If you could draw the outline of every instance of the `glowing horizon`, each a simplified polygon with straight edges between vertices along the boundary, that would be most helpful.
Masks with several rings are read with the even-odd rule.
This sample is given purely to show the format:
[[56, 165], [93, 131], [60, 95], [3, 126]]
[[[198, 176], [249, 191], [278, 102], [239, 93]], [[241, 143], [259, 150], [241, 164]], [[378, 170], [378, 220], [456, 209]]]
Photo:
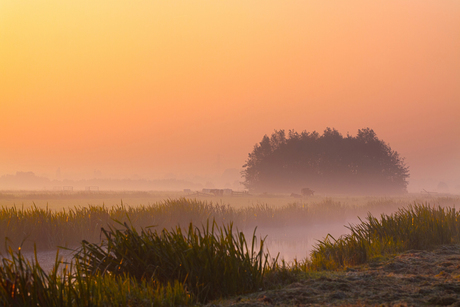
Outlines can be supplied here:
[[356, 134], [358, 129], [369, 127], [404, 158], [411, 171], [411, 179], [430, 178], [460, 183], [460, 56], [460, 1], [351, 2], [339, 3], [328, 1], [205, 1], [199, 3], [188, 1], [146, 2], [45, 1], [23, 2], [4, 0], [0, 5], [0, 175], [26, 170], [52, 177], [57, 168], [70, 177], [89, 177], [96, 170], [113, 177], [138, 175], [155, 179], [171, 172], [178, 175], [219, 173], [228, 168], [241, 168], [254, 145], [273, 130], [290, 129], [322, 132], [326, 127], [336, 128], [343, 134]]

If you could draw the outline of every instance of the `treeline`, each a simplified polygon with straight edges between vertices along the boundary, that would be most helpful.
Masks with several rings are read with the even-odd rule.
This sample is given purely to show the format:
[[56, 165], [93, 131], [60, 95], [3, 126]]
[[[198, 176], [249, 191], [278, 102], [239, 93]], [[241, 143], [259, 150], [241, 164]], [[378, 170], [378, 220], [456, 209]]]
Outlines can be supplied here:
[[173, 190], [177, 191], [187, 188], [197, 190], [203, 188], [202, 184], [190, 182], [186, 180], [172, 179], [161, 179], [157, 180], [139, 179], [113, 179], [107, 178], [93, 179], [71, 180], [66, 179], [62, 180], [51, 180], [48, 178], [35, 175], [33, 172], [17, 172], [13, 176], [11, 174], [0, 176], [0, 190], [35, 190], [54, 189], [55, 191], [62, 190], [67, 186], [75, 190], [82, 190], [88, 187], [98, 190], [128, 190], [132, 191], [153, 190]]
[[308, 187], [318, 192], [329, 193], [386, 194], [398, 194], [407, 192], [409, 171], [402, 158], [383, 141], [378, 138], [373, 130], [369, 128], [361, 129], [355, 137], [348, 135], [344, 136], [334, 129], [327, 128], [322, 135], [315, 131], [311, 133], [304, 131], [300, 133], [290, 129], [287, 135], [284, 130], [275, 131], [270, 137], [265, 135], [260, 143], [256, 144], [244, 166], [243, 175], [245, 179], [244, 184], [250, 191], [287, 193], [298, 192], [303, 188]]

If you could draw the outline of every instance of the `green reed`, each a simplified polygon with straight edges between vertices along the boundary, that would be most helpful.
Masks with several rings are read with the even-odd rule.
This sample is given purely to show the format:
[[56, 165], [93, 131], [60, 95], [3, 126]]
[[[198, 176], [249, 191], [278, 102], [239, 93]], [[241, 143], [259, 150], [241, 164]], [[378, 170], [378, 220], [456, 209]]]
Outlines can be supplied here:
[[319, 242], [311, 254], [311, 267], [315, 269], [333, 269], [365, 263], [372, 257], [395, 253], [412, 249], [424, 249], [439, 245], [460, 242], [460, 213], [454, 208], [431, 207], [427, 204], [415, 204], [406, 208], [402, 208], [390, 215], [382, 214], [379, 220], [369, 214], [366, 220], [357, 225], [351, 225], [347, 228], [352, 232], [336, 239], [329, 235], [324, 240]]
[[0, 305], [5, 306], [178, 306], [193, 305], [193, 300], [190, 294], [186, 291], [185, 286], [177, 281], [170, 283], [163, 284], [150, 280], [139, 281], [129, 275], [119, 276], [113, 276], [106, 274], [87, 274], [78, 263], [73, 261], [69, 264], [63, 264], [59, 258], [59, 254], [57, 253], [54, 267], [51, 272], [45, 272], [41, 267], [36, 258], [32, 261], [25, 259], [20, 250], [14, 253], [10, 248], [7, 257], [3, 257], [0, 266]]
[[262, 287], [264, 276], [276, 262], [269, 264], [269, 254], [264, 254], [264, 238], [258, 242], [254, 232], [249, 246], [243, 233], [233, 230], [232, 222], [226, 226], [219, 227], [214, 220], [211, 224], [208, 220], [206, 226], [196, 227], [191, 223], [185, 232], [178, 226], [171, 231], [164, 229], [160, 232], [150, 228], [139, 231], [125, 223], [121, 229], [111, 228], [102, 230], [104, 237], [101, 244], [95, 244], [84, 241], [76, 256], [79, 265], [84, 268], [88, 275], [95, 274], [118, 276], [126, 274], [140, 280], [148, 280], [152, 279], [162, 284], [177, 281], [185, 284], [187, 289], [201, 302], [205, 302], [211, 299], [252, 292]]
[[54, 249], [58, 246], [73, 247], [78, 246], [83, 239], [92, 242], [99, 241], [101, 228], [114, 225], [113, 221], [128, 222], [138, 229], [154, 225], [169, 229], [179, 225], [185, 227], [191, 222], [197, 225], [205, 224], [208, 219], [214, 220], [220, 224], [232, 222], [240, 229], [252, 229], [256, 227], [265, 227], [306, 226], [326, 222], [344, 222], [346, 217], [355, 217], [360, 212], [372, 211], [382, 207], [390, 210], [400, 203], [385, 199], [373, 200], [366, 205], [359, 207], [326, 198], [317, 202], [306, 203], [305, 200], [289, 203], [280, 207], [272, 207], [265, 204], [258, 204], [240, 208], [234, 208], [228, 205], [183, 198], [167, 200], [147, 206], [141, 205], [132, 207], [121, 204], [113, 207], [97, 206], [78, 207], [56, 211], [35, 206], [28, 208], [6, 207], [0, 208], [0, 232], [2, 239], [7, 238], [10, 246], [17, 247], [21, 246], [23, 250], [32, 250], [35, 245], [39, 250], [48, 249]]
[[0, 273], [0, 305], [18, 306], [167, 306], [188, 305], [228, 296], [253, 292], [263, 287], [265, 275], [277, 266], [276, 260], [270, 259], [268, 252], [264, 254], [264, 239], [257, 239], [254, 231], [251, 241], [247, 242], [243, 232], [234, 231], [232, 223], [221, 227], [214, 220], [199, 228], [190, 223], [189, 227], [185, 230], [178, 226], [170, 231], [165, 229], [159, 232], [151, 228], [138, 230], [134, 227], [118, 222], [113, 226], [101, 230], [103, 239], [99, 244], [82, 241], [69, 263], [63, 263], [57, 252], [54, 267], [50, 272], [45, 272], [38, 262], [36, 249], [34, 260], [24, 258], [20, 248], [16, 253], [10, 247], [6, 256], [1, 255]]
[[[47, 237], [45, 243], [53, 246], [68, 235], [87, 239], [90, 232], [98, 233], [92, 239], [80, 240], [74, 256], [69, 263], [63, 263], [57, 253], [54, 268], [49, 272], [45, 272], [37, 261], [36, 252], [33, 260], [26, 260], [20, 250], [16, 253], [9, 247], [6, 256], [0, 255], [0, 305], [19, 306], [164, 306], [192, 305], [217, 298], [257, 291], [261, 288], [274, 287], [295, 281], [300, 275], [317, 270], [333, 270], [366, 262], [375, 257], [411, 249], [426, 249], [436, 245], [460, 242], [460, 213], [454, 208], [433, 207], [427, 204], [415, 204], [406, 208], [401, 208], [392, 214], [382, 214], [377, 218], [370, 214], [357, 225], [349, 225], [350, 234], [335, 239], [331, 235], [319, 242], [311, 254], [311, 258], [290, 263], [270, 258], [268, 251], [264, 253], [264, 239], [257, 240], [254, 229], [251, 241], [247, 242], [242, 232], [235, 231], [231, 220], [236, 220], [245, 225], [271, 223], [275, 220], [289, 221], [293, 223], [310, 222], [322, 214], [331, 215], [346, 212], [342, 203], [327, 199], [319, 203], [310, 205], [296, 203], [280, 208], [259, 205], [237, 210], [227, 206], [183, 199], [166, 201], [152, 206], [126, 207], [122, 204], [114, 208], [98, 207], [79, 208], [58, 212], [38, 208], [24, 209], [13, 208], [0, 210], [0, 231], [7, 231], [10, 235], [17, 231], [22, 231], [32, 237], [36, 234]], [[174, 223], [173, 228], [153, 227], [142, 227], [142, 225], [163, 225]], [[65, 234], [52, 234], [63, 230]]]

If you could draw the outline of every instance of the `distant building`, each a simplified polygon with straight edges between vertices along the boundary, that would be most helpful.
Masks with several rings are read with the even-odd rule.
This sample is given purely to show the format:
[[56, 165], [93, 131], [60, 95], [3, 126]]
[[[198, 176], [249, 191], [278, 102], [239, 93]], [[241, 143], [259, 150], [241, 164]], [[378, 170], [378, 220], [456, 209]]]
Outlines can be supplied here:
[[230, 196], [233, 194], [233, 190], [231, 189], [208, 189], [204, 188], [206, 189], [202, 189], [202, 193], [208, 194], [212, 194], [216, 196]]

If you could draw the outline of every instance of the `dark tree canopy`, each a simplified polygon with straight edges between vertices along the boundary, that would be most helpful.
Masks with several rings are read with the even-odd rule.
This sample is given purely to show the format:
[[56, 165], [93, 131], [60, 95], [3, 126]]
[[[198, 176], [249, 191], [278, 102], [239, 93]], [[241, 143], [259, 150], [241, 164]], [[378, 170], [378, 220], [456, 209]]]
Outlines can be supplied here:
[[253, 151], [249, 155], [242, 173], [245, 179], [244, 184], [250, 191], [285, 193], [297, 192], [306, 187], [321, 193], [390, 194], [405, 193], [408, 183], [409, 171], [405, 164], [403, 159], [384, 142], [378, 138], [373, 130], [368, 128], [358, 130], [358, 134], [354, 137], [348, 135], [344, 137], [335, 129], [327, 128], [321, 136], [315, 131], [311, 133], [304, 131], [300, 133], [290, 129], [287, 136], [284, 130], [275, 131], [269, 138], [266, 134], [260, 143], [256, 144]]

